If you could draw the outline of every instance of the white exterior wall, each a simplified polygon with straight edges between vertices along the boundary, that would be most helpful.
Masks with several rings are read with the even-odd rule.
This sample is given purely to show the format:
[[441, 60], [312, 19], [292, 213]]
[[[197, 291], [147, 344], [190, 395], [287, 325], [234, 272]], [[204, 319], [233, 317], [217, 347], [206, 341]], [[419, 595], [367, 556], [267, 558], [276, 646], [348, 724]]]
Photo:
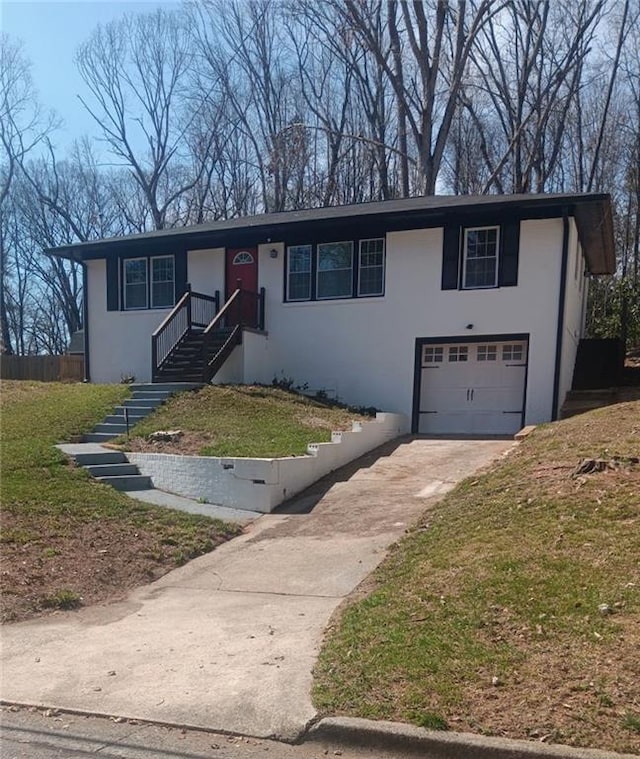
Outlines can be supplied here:
[[[87, 261], [90, 356], [90, 367], [91, 381], [99, 383], [119, 383], [124, 375], [133, 375], [138, 382], [151, 382], [151, 335], [172, 309], [147, 309], [123, 311], [108, 311], [106, 300], [106, 264], [104, 260]], [[224, 249], [189, 251], [187, 262], [187, 277], [194, 290], [213, 296], [218, 288], [224, 298]], [[231, 375], [227, 382], [241, 381], [241, 370]], [[227, 375], [234, 370], [227, 368]]]
[[558, 409], [562, 406], [567, 392], [571, 389], [576, 356], [579, 342], [583, 336], [586, 313], [586, 299], [587, 289], [584, 275], [585, 267], [585, 261], [576, 226], [574, 220], [570, 218], [570, 224], [568, 248], [568, 262], [566, 276], [564, 323], [560, 370], [560, 379], [558, 401]]
[[296, 384], [309, 383], [309, 390], [324, 390], [346, 401], [411, 415], [413, 398], [415, 338], [459, 336], [461, 341], [480, 335], [530, 333], [526, 415], [527, 425], [551, 419], [562, 241], [562, 219], [522, 221], [517, 286], [483, 290], [442, 291], [441, 278], [443, 233], [441, 228], [398, 232], [387, 234], [385, 293], [384, 297], [293, 303], [283, 303], [283, 254], [272, 260], [267, 253], [274, 245], [260, 246], [260, 284], [266, 288], [266, 328], [269, 334], [268, 358], [263, 367], [262, 381], [270, 382], [274, 376], [292, 378]]
[[[461, 342], [484, 335], [529, 334], [529, 361], [525, 423], [534, 424], [551, 419], [562, 247], [562, 219], [521, 221], [518, 286], [481, 290], [441, 290], [443, 229], [439, 228], [394, 232], [386, 236], [385, 296], [379, 297], [295, 303], [284, 303], [284, 243], [270, 242], [259, 246], [259, 285], [266, 290], [266, 335], [245, 331], [243, 341], [214, 380], [218, 382], [271, 382], [275, 377], [292, 379], [296, 385], [307, 385], [310, 392], [322, 390], [347, 402], [412, 415], [416, 338], [459, 337]], [[105, 261], [88, 262], [91, 378], [97, 382], [119, 382], [123, 374], [133, 374], [139, 382], [151, 379], [151, 334], [169, 310], [106, 312]], [[567, 273], [566, 324], [563, 342], [561, 394], [570, 386], [577, 342], [582, 330], [584, 287], [576, 292], [573, 265], [571, 257]], [[194, 290], [213, 294], [216, 289], [224, 292], [224, 251], [220, 248], [188, 252], [188, 279]], [[578, 237], [572, 220], [570, 254], [575, 255]], [[275, 259], [269, 254], [274, 247], [279, 253]]]
[[214, 296], [216, 291], [219, 290], [221, 299], [224, 299], [225, 281], [225, 257], [223, 247], [222, 248], [208, 249], [189, 251], [187, 259], [187, 281], [194, 291], [207, 295]]
[[106, 311], [106, 264], [104, 260], [87, 261], [88, 313], [90, 352], [90, 374], [92, 382], [103, 383], [119, 383], [124, 375], [133, 376], [137, 382], [147, 382], [151, 380], [151, 334], [171, 310], [161, 309], [118, 311]]

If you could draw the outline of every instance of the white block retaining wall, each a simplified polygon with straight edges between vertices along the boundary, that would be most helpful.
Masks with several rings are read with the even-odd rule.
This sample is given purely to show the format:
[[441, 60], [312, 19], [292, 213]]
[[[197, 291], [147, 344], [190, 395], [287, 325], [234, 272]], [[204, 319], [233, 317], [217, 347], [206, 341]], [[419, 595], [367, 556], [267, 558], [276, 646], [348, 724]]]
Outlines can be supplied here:
[[268, 513], [285, 500], [300, 492], [323, 476], [390, 440], [408, 432], [410, 423], [404, 414], [378, 413], [375, 420], [353, 423], [352, 431], [332, 433], [332, 442], [309, 444], [307, 456], [265, 459], [225, 458], [132, 452], [126, 454], [130, 462], [137, 465], [142, 474], [150, 476], [156, 488], [187, 497], [230, 507]]

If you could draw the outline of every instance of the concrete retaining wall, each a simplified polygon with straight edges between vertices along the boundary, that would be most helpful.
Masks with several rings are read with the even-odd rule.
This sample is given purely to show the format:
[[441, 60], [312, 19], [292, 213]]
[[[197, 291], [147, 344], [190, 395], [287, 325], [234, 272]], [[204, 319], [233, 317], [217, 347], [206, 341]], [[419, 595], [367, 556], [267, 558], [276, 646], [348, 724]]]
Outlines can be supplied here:
[[285, 500], [300, 492], [326, 474], [344, 465], [388, 441], [408, 432], [410, 423], [404, 414], [377, 413], [375, 420], [364, 422], [354, 422], [352, 431], [332, 433], [332, 442], [309, 444], [307, 456], [267, 459], [223, 458], [146, 453], [126, 453], [129, 461], [137, 465], [141, 473], [151, 477], [155, 487], [187, 497], [231, 507], [268, 513]]

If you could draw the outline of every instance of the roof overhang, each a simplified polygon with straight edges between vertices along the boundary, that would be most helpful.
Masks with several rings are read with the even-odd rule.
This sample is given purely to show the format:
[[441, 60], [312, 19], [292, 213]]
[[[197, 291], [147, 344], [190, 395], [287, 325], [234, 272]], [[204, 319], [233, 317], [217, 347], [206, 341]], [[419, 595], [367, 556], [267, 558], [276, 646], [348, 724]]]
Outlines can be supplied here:
[[441, 226], [449, 222], [481, 217], [487, 214], [513, 216], [520, 218], [558, 218], [566, 214], [575, 218], [579, 236], [587, 262], [588, 271], [593, 274], [612, 274], [616, 269], [610, 196], [601, 194], [537, 194], [530, 195], [432, 196], [267, 214], [205, 223], [195, 226], [166, 229], [123, 237], [104, 239], [47, 249], [48, 254], [77, 261], [83, 261], [117, 255], [139, 255], [151, 252], [167, 252], [171, 250], [192, 250], [285, 241], [293, 237], [310, 239], [312, 234], [336, 234], [342, 229], [356, 225], [370, 233], [374, 230], [386, 231]]

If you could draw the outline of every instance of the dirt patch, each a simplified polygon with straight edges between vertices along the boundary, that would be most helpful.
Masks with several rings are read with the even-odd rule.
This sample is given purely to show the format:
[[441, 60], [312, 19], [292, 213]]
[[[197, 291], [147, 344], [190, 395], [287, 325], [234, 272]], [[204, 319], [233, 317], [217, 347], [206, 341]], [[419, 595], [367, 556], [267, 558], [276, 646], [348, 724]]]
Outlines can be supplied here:
[[[2, 622], [13, 622], [83, 606], [119, 600], [131, 589], [157, 579], [192, 556], [187, 554], [179, 556], [173, 540], [163, 541], [157, 533], [114, 520], [98, 520], [80, 523], [70, 518], [67, 523], [59, 523], [53, 535], [47, 521], [30, 520], [29, 533], [47, 537], [23, 542], [3, 543], [0, 570], [0, 584], [2, 588]], [[23, 518], [4, 512], [2, 521], [4, 536], [25, 528]], [[225, 541], [228, 536], [211, 533], [211, 548]]]
[[181, 436], [177, 439], [173, 441], [153, 441], [140, 437], [133, 438], [124, 445], [112, 447], [125, 451], [151, 453], [159, 453], [190, 456], [200, 456], [202, 449], [210, 445], [214, 442], [214, 437], [203, 432], [183, 431]]

